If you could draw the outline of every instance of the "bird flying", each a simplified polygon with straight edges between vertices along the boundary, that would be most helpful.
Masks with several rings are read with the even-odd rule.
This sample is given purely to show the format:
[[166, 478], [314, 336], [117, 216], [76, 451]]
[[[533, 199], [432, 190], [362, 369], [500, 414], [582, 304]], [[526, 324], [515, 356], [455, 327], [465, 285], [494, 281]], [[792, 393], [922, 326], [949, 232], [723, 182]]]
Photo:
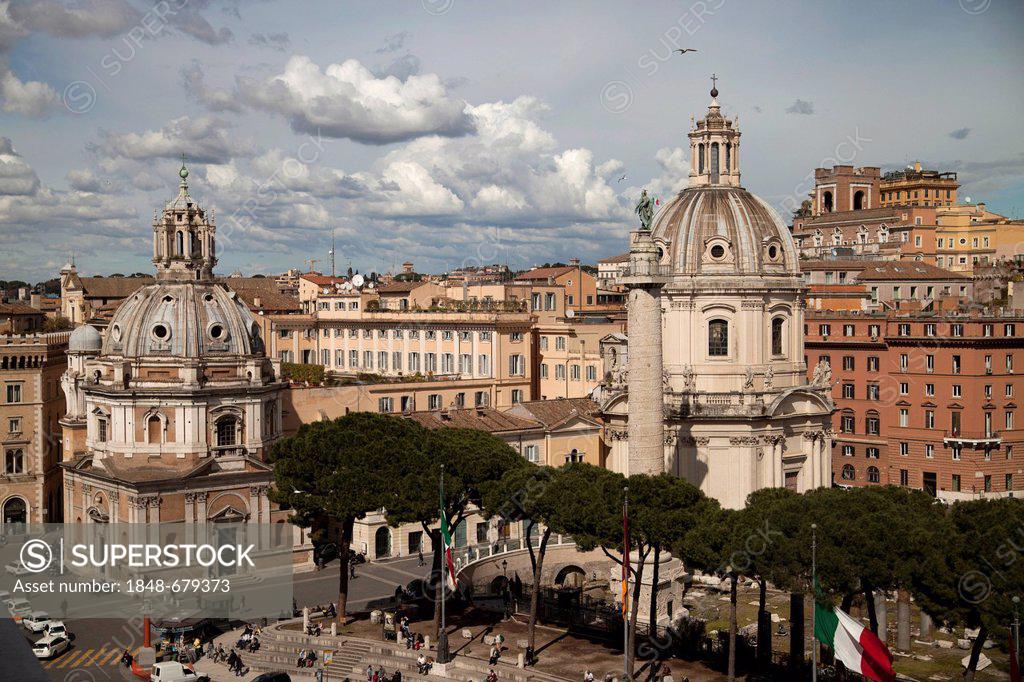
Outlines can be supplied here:
[[623, 174], [618, 180], [617, 182], [621, 183], [621, 182], [627, 178], [627, 174]]
[[684, 54], [688, 52], [697, 52], [698, 50], [694, 48], [680, 48], [673, 51], [680, 53], [680, 54]]

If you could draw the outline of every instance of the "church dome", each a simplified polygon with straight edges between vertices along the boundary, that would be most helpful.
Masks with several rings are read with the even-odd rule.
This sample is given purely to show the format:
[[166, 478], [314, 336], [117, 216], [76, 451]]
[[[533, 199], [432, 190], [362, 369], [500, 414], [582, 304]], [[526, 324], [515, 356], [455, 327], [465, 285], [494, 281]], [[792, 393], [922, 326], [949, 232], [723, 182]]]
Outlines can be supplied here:
[[213, 358], [219, 356], [244, 356], [262, 354], [264, 348], [257, 323], [248, 309], [235, 293], [222, 284], [214, 281], [197, 282], [160, 282], [142, 288], [123, 302], [113, 316], [102, 349], [104, 355], [130, 357], [168, 357]]
[[669, 267], [673, 274], [693, 275], [716, 274], [731, 275], [800, 274], [796, 247], [790, 231], [773, 208], [757, 196], [740, 187], [706, 185], [684, 189], [657, 213], [652, 222], [652, 237], [662, 252], [661, 262]]
[[68, 350], [71, 352], [96, 352], [100, 351], [102, 344], [102, 337], [98, 330], [94, 327], [85, 323], [73, 330], [69, 337], [69, 343]]

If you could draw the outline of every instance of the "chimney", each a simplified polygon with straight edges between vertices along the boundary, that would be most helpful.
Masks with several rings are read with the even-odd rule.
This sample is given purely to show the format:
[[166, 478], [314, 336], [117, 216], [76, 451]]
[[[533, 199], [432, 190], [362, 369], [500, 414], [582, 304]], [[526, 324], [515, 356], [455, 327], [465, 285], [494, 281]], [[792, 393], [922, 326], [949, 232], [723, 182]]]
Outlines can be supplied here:
[[576, 267], [580, 265], [580, 260], [577, 258], [571, 258], [569, 261], [569, 265], [573, 267]]
[[37, 309], [41, 309], [41, 303], [42, 297], [40, 293], [33, 292], [30, 296], [30, 306]]
[[262, 307], [262, 302], [260, 297], [259, 296], [255, 296], [253, 300], [253, 307], [258, 309]]

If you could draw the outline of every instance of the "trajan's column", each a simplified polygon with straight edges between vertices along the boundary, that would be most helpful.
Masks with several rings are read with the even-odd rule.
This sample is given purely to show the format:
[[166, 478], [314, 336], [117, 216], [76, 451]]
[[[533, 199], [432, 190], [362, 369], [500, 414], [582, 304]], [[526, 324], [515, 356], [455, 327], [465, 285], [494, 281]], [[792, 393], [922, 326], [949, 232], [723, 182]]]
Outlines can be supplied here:
[[629, 289], [627, 309], [629, 336], [628, 375], [628, 460], [626, 474], [655, 474], [665, 473], [663, 364], [661, 290], [664, 281], [660, 274], [659, 248], [652, 239], [651, 228], [654, 201], [644, 190], [636, 209], [641, 228], [631, 233], [629, 271], [618, 281]]

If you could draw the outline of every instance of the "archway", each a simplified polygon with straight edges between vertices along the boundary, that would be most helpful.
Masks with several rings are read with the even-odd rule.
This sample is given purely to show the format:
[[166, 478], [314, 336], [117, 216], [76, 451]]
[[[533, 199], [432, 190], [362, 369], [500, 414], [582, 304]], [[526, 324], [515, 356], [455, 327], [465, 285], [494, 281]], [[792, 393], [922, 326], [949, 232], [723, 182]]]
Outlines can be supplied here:
[[582, 588], [585, 580], [586, 574], [584, 570], [578, 566], [572, 565], [567, 565], [558, 572], [554, 581], [556, 586], [561, 587]]
[[825, 191], [823, 194], [823, 212], [829, 213], [833, 211], [833, 196], [831, 191]]
[[11, 498], [4, 504], [2, 518], [4, 524], [10, 524], [23, 525], [27, 524], [27, 506], [25, 501], [21, 498]]
[[860, 210], [864, 208], [864, 192], [861, 190], [859, 190], [854, 193], [853, 200], [853, 210]]
[[375, 531], [375, 558], [385, 558], [391, 556], [391, 534], [389, 528], [382, 526]]

